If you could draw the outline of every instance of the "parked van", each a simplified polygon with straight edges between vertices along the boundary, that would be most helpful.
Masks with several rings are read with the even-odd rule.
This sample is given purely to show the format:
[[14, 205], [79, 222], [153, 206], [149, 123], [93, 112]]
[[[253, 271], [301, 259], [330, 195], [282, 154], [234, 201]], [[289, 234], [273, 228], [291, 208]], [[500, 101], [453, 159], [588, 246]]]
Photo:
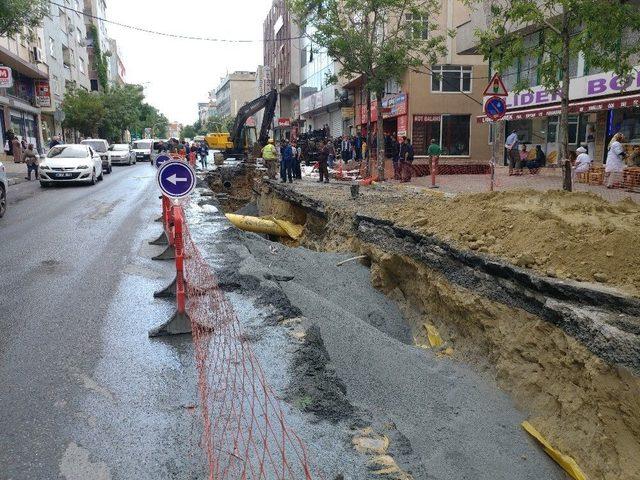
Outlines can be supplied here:
[[151, 139], [143, 139], [141, 140], [137, 140], [132, 143], [132, 149], [135, 154], [137, 160], [146, 160], [151, 161], [152, 157], [152, 152], [154, 141]]

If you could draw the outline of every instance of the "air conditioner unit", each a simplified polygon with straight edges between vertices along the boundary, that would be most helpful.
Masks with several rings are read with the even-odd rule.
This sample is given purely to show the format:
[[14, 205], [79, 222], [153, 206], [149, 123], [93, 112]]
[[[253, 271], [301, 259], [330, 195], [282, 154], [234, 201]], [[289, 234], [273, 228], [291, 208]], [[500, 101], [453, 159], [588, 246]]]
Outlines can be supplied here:
[[33, 63], [38, 63], [43, 61], [43, 55], [42, 50], [38, 47], [33, 46], [31, 53]]

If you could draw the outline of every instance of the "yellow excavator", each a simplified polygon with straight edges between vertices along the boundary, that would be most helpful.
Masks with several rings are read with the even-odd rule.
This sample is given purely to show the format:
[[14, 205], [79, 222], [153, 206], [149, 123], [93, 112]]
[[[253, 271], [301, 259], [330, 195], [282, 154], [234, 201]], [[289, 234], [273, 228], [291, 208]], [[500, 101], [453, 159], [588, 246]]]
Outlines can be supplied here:
[[[268, 142], [270, 129], [273, 121], [278, 96], [275, 89], [268, 93], [251, 101], [240, 108], [235, 119], [231, 132], [210, 133], [205, 136], [205, 140], [211, 149], [219, 150], [223, 154], [225, 158], [232, 157], [244, 157], [253, 149], [256, 144], [261, 148]], [[262, 109], [265, 110], [259, 136], [256, 137], [256, 126], [246, 126], [247, 119]]]

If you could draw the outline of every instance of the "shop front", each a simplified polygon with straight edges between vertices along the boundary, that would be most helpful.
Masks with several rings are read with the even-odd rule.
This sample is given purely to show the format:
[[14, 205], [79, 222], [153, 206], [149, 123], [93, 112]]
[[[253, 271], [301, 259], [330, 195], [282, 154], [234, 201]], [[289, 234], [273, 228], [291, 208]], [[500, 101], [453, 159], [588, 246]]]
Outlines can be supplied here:
[[[397, 94], [386, 96], [382, 101], [382, 108], [383, 128], [384, 134], [394, 136], [408, 136], [409, 123], [408, 120], [408, 94], [402, 92]], [[356, 124], [364, 135], [366, 135], [367, 117], [367, 108], [366, 101], [362, 101], [357, 107], [356, 114]], [[377, 102], [374, 100], [371, 101], [371, 127], [373, 132], [375, 132], [378, 119]]]
[[470, 137], [471, 115], [439, 114], [415, 114], [413, 117], [413, 139], [414, 151], [416, 156], [423, 156], [427, 155], [427, 150], [431, 140], [435, 140], [441, 147], [443, 157], [468, 157], [470, 152]]
[[[606, 159], [607, 146], [615, 133], [620, 132], [626, 136], [628, 150], [640, 144], [640, 75], [637, 67], [635, 73], [623, 81], [611, 72], [602, 73], [571, 79], [570, 92], [568, 133], [570, 151], [573, 156], [579, 146], [585, 147], [596, 163], [604, 163]], [[547, 156], [547, 165], [557, 165], [559, 142], [560, 95], [556, 92], [549, 92], [540, 87], [533, 87], [530, 91], [510, 94], [507, 98], [508, 110], [503, 123], [505, 137], [516, 131], [520, 142], [533, 146], [540, 145]], [[481, 116], [476, 120], [481, 123], [490, 122], [485, 116]]]

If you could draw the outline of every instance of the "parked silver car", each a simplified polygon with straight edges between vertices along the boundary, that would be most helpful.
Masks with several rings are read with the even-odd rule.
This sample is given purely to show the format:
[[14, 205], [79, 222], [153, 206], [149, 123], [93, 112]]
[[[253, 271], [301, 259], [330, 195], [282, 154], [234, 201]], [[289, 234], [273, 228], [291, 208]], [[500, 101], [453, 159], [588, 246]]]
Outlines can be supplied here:
[[109, 149], [112, 165], [131, 165], [136, 163], [136, 156], [128, 144], [112, 144]]
[[8, 181], [4, 165], [0, 161], [0, 218], [4, 217], [7, 207], [7, 199]]
[[81, 144], [91, 147], [95, 152], [99, 154], [102, 161], [102, 170], [109, 175], [112, 171], [112, 167], [111, 156], [109, 150], [109, 146], [107, 141], [103, 139], [86, 139], [82, 141], [81, 140]]

